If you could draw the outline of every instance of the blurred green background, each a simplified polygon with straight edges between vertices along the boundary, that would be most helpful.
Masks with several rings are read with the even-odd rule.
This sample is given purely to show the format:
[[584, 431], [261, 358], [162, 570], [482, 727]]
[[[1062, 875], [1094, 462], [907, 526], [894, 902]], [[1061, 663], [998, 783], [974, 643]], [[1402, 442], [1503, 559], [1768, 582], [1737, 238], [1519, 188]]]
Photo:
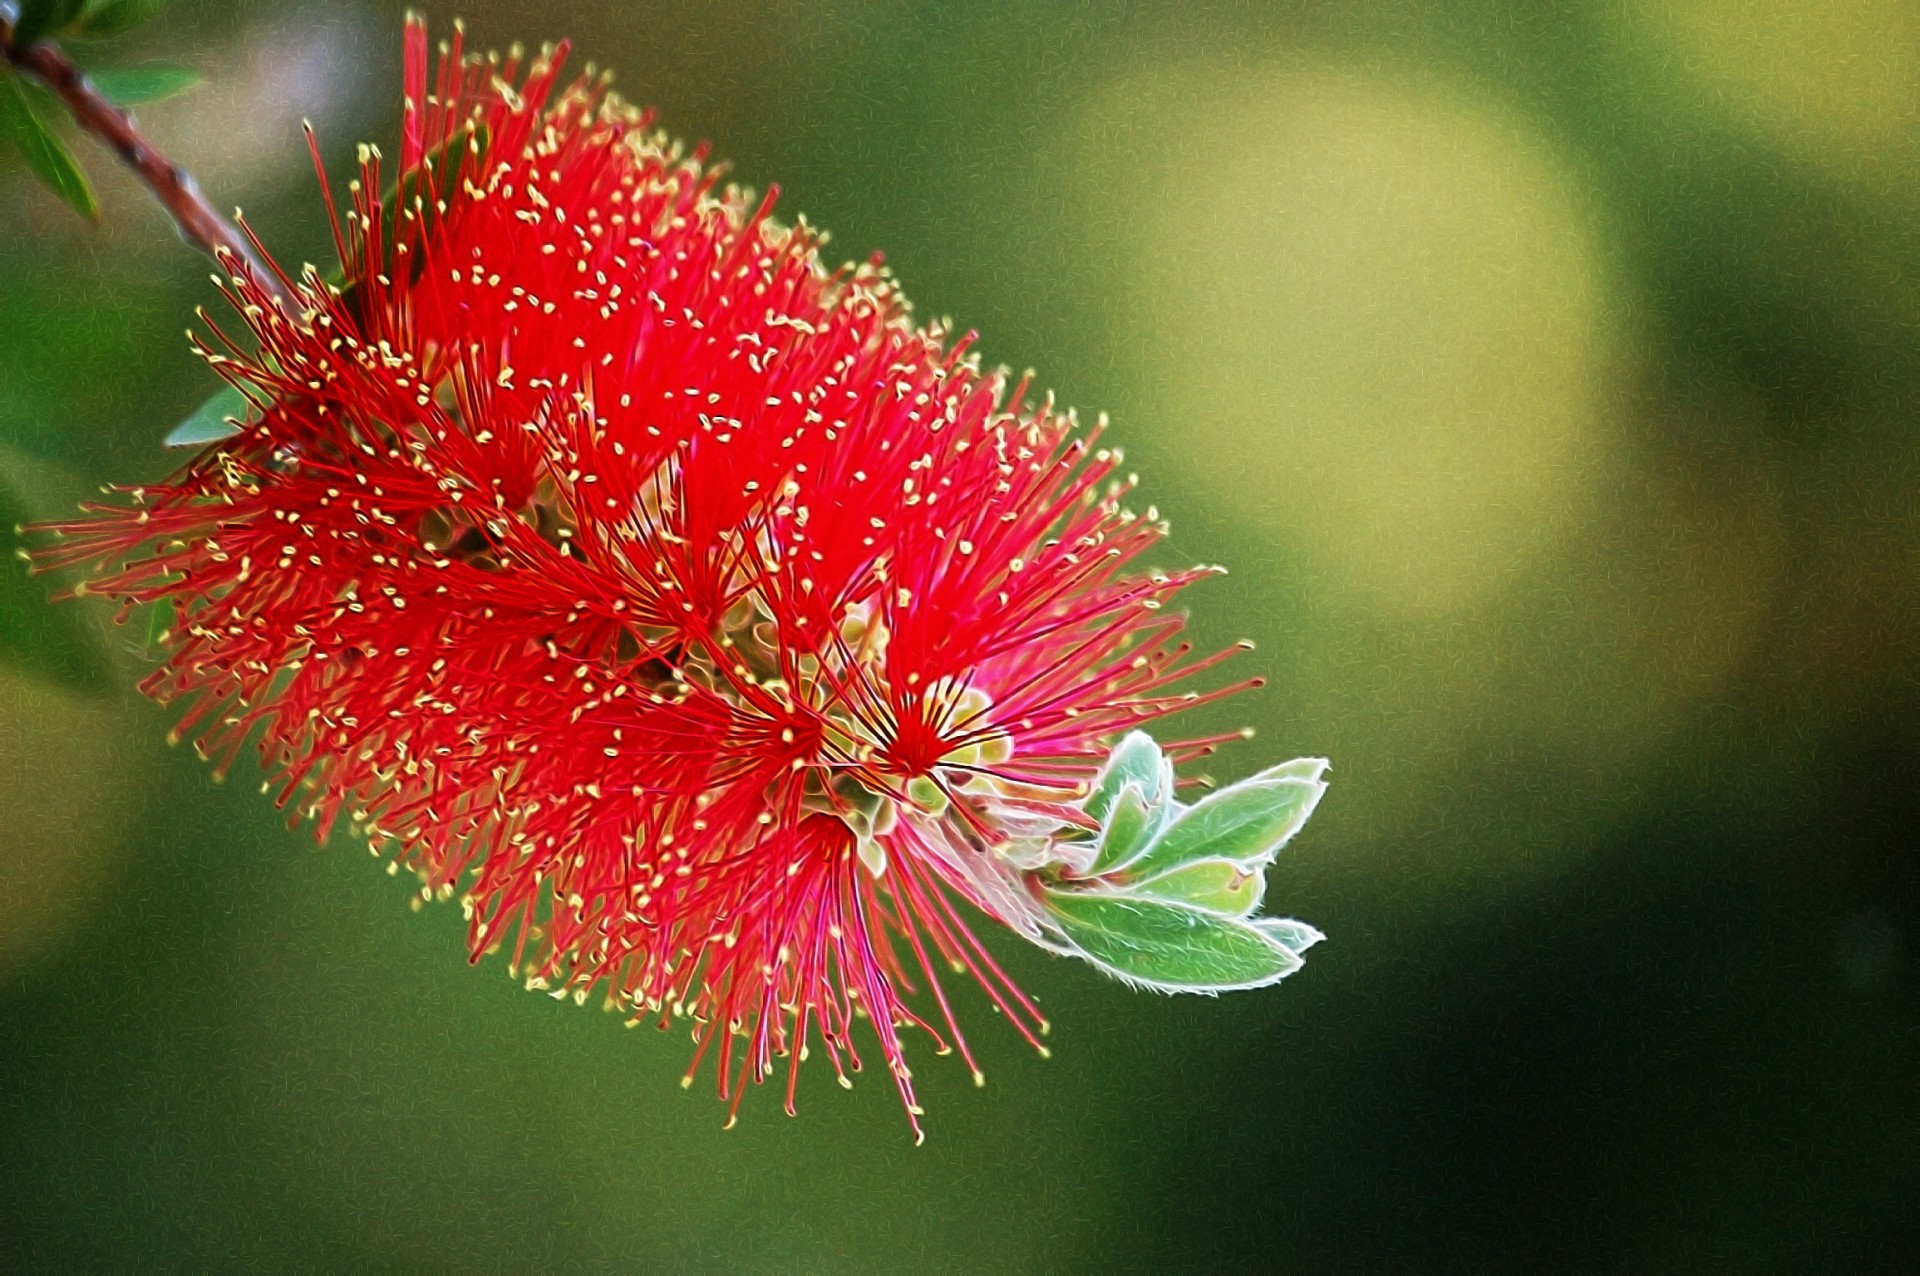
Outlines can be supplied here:
[[[47, 1267], [576, 1269], [1889, 1270], [1920, 1243], [1920, 1006], [1913, 958], [1920, 890], [1920, 9], [1907, 0], [1618, 0], [1608, 3], [586, 3], [468, 0], [457, 8], [482, 46], [569, 36], [628, 91], [833, 234], [842, 256], [883, 248], [924, 315], [948, 315], [1083, 410], [1104, 409], [1175, 535], [1165, 565], [1217, 560], [1233, 572], [1188, 594], [1203, 642], [1252, 637], [1272, 685], [1192, 725], [1257, 725], [1260, 739], [1215, 760], [1223, 778], [1299, 752], [1335, 759], [1332, 794], [1272, 875], [1269, 909], [1310, 919], [1332, 936], [1281, 989], [1214, 1000], [1142, 996], [1005, 938], [996, 947], [1056, 1022], [1051, 1061], [1033, 1058], [975, 994], [964, 1008], [991, 1079], [979, 1092], [954, 1060], [918, 1060], [931, 1135], [917, 1150], [883, 1078], [845, 1095], [815, 1068], [795, 1122], [758, 1094], [730, 1133], [707, 1087], [678, 1088], [687, 1045], [519, 989], [498, 961], [468, 967], [456, 908], [423, 909], [345, 837], [317, 852], [240, 773], [224, 788], [163, 740], [167, 716], [132, 693], [144, 638], [84, 604], [50, 612], [13, 564], [0, 595], [10, 633], [69, 626], [83, 656], [0, 673], [0, 1263]], [[11, 167], [0, 168], [0, 448], [7, 521], [61, 513], [100, 483], [162, 475], [161, 437], [212, 385], [181, 340], [209, 271], [96, 147], [79, 144], [108, 211], [88, 226]], [[193, 63], [208, 82], [141, 117], [221, 204], [241, 204], [283, 261], [322, 260], [326, 236], [297, 126], [311, 116], [335, 170], [396, 131], [400, 5], [181, 2], [116, 55]]]

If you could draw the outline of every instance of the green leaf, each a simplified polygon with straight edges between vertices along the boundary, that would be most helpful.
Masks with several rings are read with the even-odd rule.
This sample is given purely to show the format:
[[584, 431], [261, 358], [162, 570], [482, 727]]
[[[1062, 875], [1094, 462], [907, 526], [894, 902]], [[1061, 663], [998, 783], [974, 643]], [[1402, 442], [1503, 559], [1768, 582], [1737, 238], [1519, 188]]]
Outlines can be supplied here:
[[1126, 735], [1114, 749], [1096, 779], [1084, 804], [1085, 811], [1103, 825], [1125, 785], [1130, 782], [1136, 785], [1149, 808], [1157, 806], [1170, 795], [1172, 787], [1171, 766], [1154, 740], [1146, 732], [1134, 731]]
[[98, 91], [117, 106], [128, 107], [159, 101], [177, 94], [199, 83], [203, 77], [200, 71], [190, 68], [159, 64], [105, 68], [90, 72], [89, 77]]
[[1169, 992], [1218, 992], [1264, 986], [1278, 981], [1305, 964], [1299, 954], [1257, 925], [1187, 906], [1108, 894], [1049, 892], [1045, 902], [1078, 954], [1124, 980]]
[[6, 541], [6, 558], [0, 562], [0, 661], [74, 689], [97, 691], [109, 685], [101, 646], [91, 633], [79, 608], [49, 603], [50, 588], [45, 579], [32, 577], [17, 552], [21, 541], [14, 528], [25, 519], [25, 512], [4, 484], [0, 482], [0, 540]]
[[1165, 814], [1165, 803], [1157, 808], [1150, 808], [1137, 783], [1129, 780], [1122, 788], [1118, 798], [1108, 812], [1106, 821], [1096, 841], [1096, 854], [1083, 876], [1097, 877], [1127, 863], [1149, 844], [1160, 828]]
[[1327, 759], [1312, 757], [1294, 759], [1266, 769], [1249, 778], [1254, 781], [1294, 779], [1310, 782], [1320, 782], [1331, 765]]
[[12, 41], [16, 47], [24, 48], [50, 36], [60, 34], [81, 14], [87, 0], [21, 0], [18, 19], [15, 23]]
[[1252, 925], [1297, 955], [1303, 954], [1305, 950], [1324, 940], [1325, 936], [1316, 928], [1304, 922], [1289, 918], [1261, 918], [1252, 920]]
[[1322, 776], [1328, 764], [1324, 759], [1298, 759], [1216, 792], [1171, 818], [1152, 846], [1126, 868], [1138, 879], [1153, 876], [1202, 858], [1224, 858], [1250, 868], [1266, 863], [1303, 826], [1327, 788]]
[[1173, 767], [1152, 737], [1137, 730], [1126, 735], [1115, 748], [1094, 783], [1082, 809], [1101, 823], [1095, 856], [1084, 875], [1097, 877], [1125, 863], [1148, 845], [1159, 830], [1172, 807]]
[[168, 0], [86, 0], [78, 29], [88, 36], [103, 36], [116, 34], [144, 24], [166, 7]]
[[197, 447], [229, 437], [239, 432], [238, 421], [245, 419], [251, 409], [250, 401], [236, 388], [227, 384], [209, 398], [192, 414], [180, 423], [166, 436], [165, 445], [169, 447]]
[[47, 187], [77, 211], [90, 218], [98, 216], [98, 206], [90, 186], [65, 145], [38, 116], [24, 92], [18, 76], [5, 63], [0, 63], [0, 132], [18, 147], [30, 166]]
[[1260, 872], [1225, 859], [1203, 859], [1183, 866], [1149, 880], [1131, 884], [1129, 892], [1192, 905], [1228, 916], [1245, 917], [1259, 905], [1265, 882]]

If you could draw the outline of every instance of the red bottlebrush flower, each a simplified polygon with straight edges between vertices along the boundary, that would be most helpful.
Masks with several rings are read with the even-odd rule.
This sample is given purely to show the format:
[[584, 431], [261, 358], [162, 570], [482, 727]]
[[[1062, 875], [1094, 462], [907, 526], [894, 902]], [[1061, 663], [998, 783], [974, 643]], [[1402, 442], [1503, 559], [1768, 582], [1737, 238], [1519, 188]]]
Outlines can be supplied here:
[[[1251, 916], [1265, 863], [1318, 800], [1324, 763], [1292, 763], [1187, 808], [1173, 800], [1171, 760], [1130, 728], [1215, 694], [1173, 689], [1218, 658], [1192, 660], [1164, 603], [1204, 570], [1143, 574], [1134, 565], [1164, 529], [1123, 509], [1118, 455], [975, 360], [937, 327], [917, 327], [879, 260], [830, 272], [819, 263], [821, 236], [730, 187], [591, 78], [561, 85], [563, 50], [502, 63], [447, 50], [433, 68], [417, 22], [407, 31], [404, 128], [395, 190], [369, 148], [338, 241], [343, 283], [283, 278], [302, 311], [290, 314], [243, 272], [228, 293], [253, 338], [202, 352], [249, 401], [243, 424], [172, 477], [63, 527], [41, 564], [98, 563], [94, 592], [177, 608], [149, 694], [185, 706], [179, 726], [223, 771], [252, 739], [286, 803], [327, 833], [343, 813], [423, 878], [423, 895], [462, 896], [474, 960], [504, 944], [530, 985], [583, 999], [596, 988], [641, 1019], [689, 1019], [698, 1046], [688, 1080], [711, 1053], [726, 1100], [783, 1066], [790, 1110], [800, 1056], [815, 1041], [841, 1079], [862, 1060], [864, 1019], [911, 1115], [917, 1112], [900, 1032], [915, 1027], [972, 1061], [936, 969], [964, 970], [1036, 1047], [1047, 1024], [970, 930], [961, 901], [1033, 940], [1146, 984], [1207, 990], [1269, 982], [1297, 967], [1312, 928]], [[1171, 756], [1196, 757], [1216, 741], [1188, 740]]]

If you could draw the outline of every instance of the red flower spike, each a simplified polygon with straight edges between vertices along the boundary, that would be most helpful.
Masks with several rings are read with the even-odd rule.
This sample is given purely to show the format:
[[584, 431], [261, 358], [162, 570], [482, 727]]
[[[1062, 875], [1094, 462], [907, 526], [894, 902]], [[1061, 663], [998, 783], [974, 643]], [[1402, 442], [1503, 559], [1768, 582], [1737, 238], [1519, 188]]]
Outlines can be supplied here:
[[[1163, 604], [1204, 571], [1142, 575], [1132, 566], [1165, 529], [1123, 509], [1118, 454], [977, 362], [939, 327], [917, 327], [879, 260], [827, 272], [815, 230], [773, 220], [773, 194], [757, 205], [591, 78], [561, 86], [564, 45], [521, 65], [446, 50], [430, 68], [424, 26], [408, 22], [399, 181], [386, 198], [380, 153], [366, 147], [344, 224], [334, 217], [344, 287], [306, 272], [290, 315], [244, 272], [226, 290], [253, 339], [201, 347], [206, 360], [250, 400], [249, 420], [167, 481], [63, 526], [40, 565], [98, 564], [91, 589], [133, 604], [171, 600], [179, 616], [146, 692], [185, 707], [178, 729], [223, 771], [253, 738], [283, 803], [327, 834], [341, 813], [423, 878], [423, 896], [461, 894], [474, 960], [506, 943], [528, 986], [583, 1000], [596, 989], [640, 1019], [691, 1022], [696, 1070], [710, 1057], [728, 1103], [784, 1066], [789, 1111], [800, 1058], [816, 1043], [844, 1082], [870, 1029], [912, 1119], [918, 1116], [901, 1030], [916, 1027], [973, 1063], [936, 969], [965, 972], [1035, 1046], [1048, 1025], [969, 929], [956, 898], [1036, 941], [1155, 987], [1225, 987], [1277, 979], [1137, 965], [1124, 933], [1135, 913], [1296, 956], [1318, 933], [1278, 937], [1176, 891], [1149, 902], [1113, 854], [1115, 815], [1082, 799], [1101, 782], [1170, 828], [1185, 808], [1103, 763], [1116, 736], [1163, 713], [1223, 694], [1172, 690], [1197, 669]], [[1287, 800], [1318, 800], [1316, 771]], [[1172, 770], [1149, 740], [1135, 758]], [[1215, 740], [1172, 746], [1191, 759]]]

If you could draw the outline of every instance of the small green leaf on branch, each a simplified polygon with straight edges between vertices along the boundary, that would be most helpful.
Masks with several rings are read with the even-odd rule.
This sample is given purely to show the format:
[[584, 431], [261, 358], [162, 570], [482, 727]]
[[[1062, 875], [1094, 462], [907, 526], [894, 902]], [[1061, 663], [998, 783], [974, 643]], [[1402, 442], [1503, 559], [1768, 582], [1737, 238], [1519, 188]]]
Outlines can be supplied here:
[[4, 63], [0, 63], [0, 135], [19, 149], [30, 167], [47, 187], [82, 215], [92, 218], [98, 217], [98, 206], [91, 188], [68, 149], [34, 109], [17, 74]]
[[191, 68], [159, 64], [104, 68], [90, 72], [89, 76], [97, 90], [115, 105], [125, 108], [156, 102], [173, 96], [198, 84], [203, 77], [200, 72]]
[[167, 435], [164, 442], [167, 447], [195, 447], [218, 441], [238, 433], [240, 420], [244, 420], [252, 407], [245, 395], [231, 385], [222, 387]]
[[104, 36], [116, 34], [144, 24], [166, 7], [168, 0], [84, 0], [84, 9], [79, 22], [78, 31], [89, 36]]
[[24, 48], [49, 37], [61, 34], [79, 17], [87, 0], [21, 0], [18, 19], [14, 25], [12, 40], [15, 47]]

